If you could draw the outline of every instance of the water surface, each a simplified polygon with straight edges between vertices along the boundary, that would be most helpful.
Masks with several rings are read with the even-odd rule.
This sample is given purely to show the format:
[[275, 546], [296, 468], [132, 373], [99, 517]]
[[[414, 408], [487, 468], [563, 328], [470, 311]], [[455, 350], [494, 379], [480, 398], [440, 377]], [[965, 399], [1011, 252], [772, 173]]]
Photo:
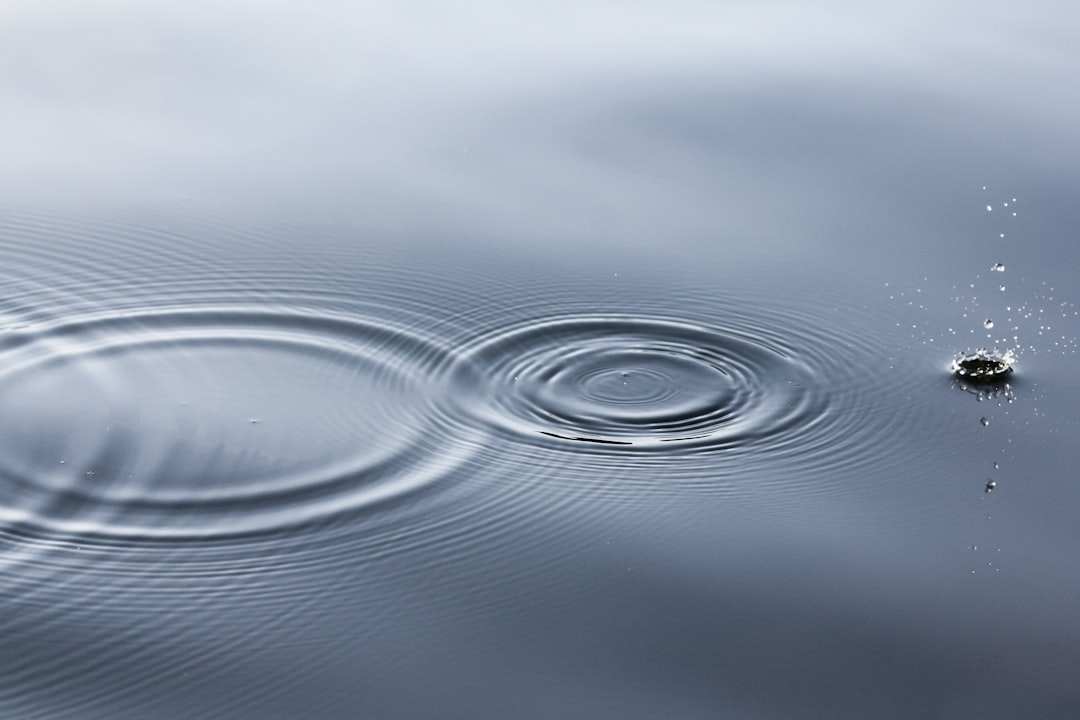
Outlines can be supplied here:
[[[573, 10], [472, 4], [452, 12], [409, 4], [392, 9], [194, 4], [168, 9], [107, 2], [0, 10], [3, 169], [0, 173], [0, 596], [0, 715], [24, 718], [1075, 717], [1080, 705], [1073, 670], [1080, 656], [1075, 414], [1077, 210], [1076, 56], [1064, 6], [870, 9], [589, 3]], [[998, 383], [972, 383], [949, 372], [955, 354], [983, 347], [1016, 351], [1015, 371]]]

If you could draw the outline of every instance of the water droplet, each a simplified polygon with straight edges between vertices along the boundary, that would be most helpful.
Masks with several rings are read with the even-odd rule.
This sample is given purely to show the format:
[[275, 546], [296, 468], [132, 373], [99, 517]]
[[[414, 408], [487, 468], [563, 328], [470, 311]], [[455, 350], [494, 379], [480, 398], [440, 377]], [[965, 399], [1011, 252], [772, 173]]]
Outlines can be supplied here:
[[989, 425], [990, 424], [990, 420], [989, 419], [985, 417], [980, 417], [980, 422], [984, 427]]
[[991, 268], [992, 271], [997, 272], [1005, 272], [1005, 265], [999, 262], [994, 264]]
[[986, 319], [984, 322], [984, 327], [987, 329], [992, 329], [994, 326], [994, 322], [990, 319]]
[[992, 206], [990, 205], [986, 205], [986, 211], [988, 212], [992, 212]]
[[952, 368], [956, 375], [966, 379], [981, 382], [988, 382], [998, 379], [1011, 372], [1016, 357], [1012, 350], [1002, 353], [992, 352], [985, 349], [980, 349], [972, 353], [959, 354], [953, 361]]
[[1005, 285], [1003, 284], [999, 286], [999, 291], [1004, 292], [1006, 289]]
[[984, 492], [989, 493], [993, 491], [996, 487], [996, 481], [992, 480], [988, 480], [986, 483]]

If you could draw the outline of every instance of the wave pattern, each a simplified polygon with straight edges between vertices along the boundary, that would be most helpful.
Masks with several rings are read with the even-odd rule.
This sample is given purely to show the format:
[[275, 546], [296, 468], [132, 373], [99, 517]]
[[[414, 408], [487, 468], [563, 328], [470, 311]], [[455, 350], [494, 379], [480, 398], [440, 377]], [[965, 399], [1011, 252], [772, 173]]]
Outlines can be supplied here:
[[689, 278], [673, 288], [643, 275], [605, 278], [561, 268], [492, 273], [450, 253], [423, 258], [331, 227], [232, 227], [195, 217], [100, 221], [15, 213], [4, 218], [0, 256], [8, 268], [0, 310], [0, 522], [7, 537], [124, 544], [127, 548], [197, 539], [249, 547], [363, 536], [367, 546], [440, 543], [442, 534], [509, 532], [515, 522], [573, 502], [648, 503], [651, 492], [707, 492], [777, 502], [851, 490], [851, 476], [878, 459], [876, 448], [914, 414], [899, 414], [887, 391], [921, 369], [894, 367], [882, 375], [880, 324], [821, 291], [779, 297]]
[[437, 378], [446, 357], [439, 347], [416, 333], [358, 319], [218, 308], [166, 310], [49, 323], [8, 333], [2, 340], [4, 365], [0, 373], [0, 403], [8, 410], [0, 419], [0, 471], [5, 479], [0, 519], [16, 526], [44, 526], [48, 531], [139, 540], [197, 538], [279, 531], [291, 525], [311, 523], [394, 499], [434, 481], [461, 457], [439, 447], [440, 434], [429, 429], [430, 406], [446, 388]]
[[[400, 654], [400, 642], [382, 639], [383, 627], [407, 625], [411, 637], [497, 612], [533, 613], [604, 584], [607, 570], [584, 578], [576, 559], [584, 548], [611, 548], [613, 517], [647, 518], [650, 533], [677, 532], [689, 515], [765, 513], [786, 523], [875, 523], [869, 504], [906, 508], [906, 522], [927, 522], [943, 509], [913, 500], [894, 479], [919, 475], [949, 438], [914, 409], [938, 406], [910, 399], [918, 378], [942, 369], [883, 358], [885, 324], [817, 287], [775, 295], [663, 268], [634, 276], [540, 262], [519, 268], [467, 254], [372, 239], [359, 230], [323, 226], [226, 224], [194, 217], [73, 218], [21, 211], [0, 218], [0, 588], [8, 601], [0, 632], [11, 651], [0, 667], [13, 684], [9, 714], [113, 716], [117, 697], [137, 716], [154, 715], [163, 682], [209, 648], [230, 663], [254, 652], [266, 666], [283, 666], [280, 647], [320, 647], [321, 662], [353, 666], [355, 648], [369, 643]], [[219, 666], [183, 686], [188, 697], [214, 685]], [[255, 683], [269, 704], [292, 678]], [[925, 456], [906, 452], [892, 437], [919, 438]], [[340, 626], [353, 628], [349, 643], [339, 639]]]
[[[862, 492], [851, 480], [871, 465], [880, 465], [880, 452], [892, 435], [920, 422], [918, 414], [904, 411], [894, 400], [921, 368], [897, 367], [882, 375], [883, 347], [870, 318], [842, 305], [843, 297], [791, 305], [790, 300], [739, 290], [720, 291], [692, 281], [673, 291], [659, 291], [635, 279], [624, 295], [596, 292], [595, 280], [585, 281], [603, 301], [588, 301], [562, 276], [548, 285], [518, 286], [510, 294], [516, 301], [491, 303], [465, 319], [453, 377], [452, 414], [483, 430], [494, 448], [486, 454], [514, 458], [518, 468], [527, 468], [531, 481], [588, 499], [590, 495], [632, 504], [649, 503], [654, 492], [710, 492], [780, 507], [820, 496]], [[907, 457], [907, 471], [918, 471], [919, 457]]]
[[464, 354], [461, 386], [472, 386], [470, 414], [493, 429], [520, 434], [525, 441], [541, 442], [539, 436], [659, 452], [674, 451], [673, 445], [712, 450], [737, 448], [769, 440], [811, 422], [814, 415], [823, 411], [826, 397], [814, 393], [811, 369], [779, 347], [742, 333], [668, 320], [627, 316], [580, 316], [545, 319], [500, 333], [482, 341]]

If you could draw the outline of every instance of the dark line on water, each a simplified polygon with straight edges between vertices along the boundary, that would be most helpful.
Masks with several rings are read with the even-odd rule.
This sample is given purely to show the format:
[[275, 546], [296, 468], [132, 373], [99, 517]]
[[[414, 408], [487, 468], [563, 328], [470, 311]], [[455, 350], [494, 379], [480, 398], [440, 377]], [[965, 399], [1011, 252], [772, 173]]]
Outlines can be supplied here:
[[619, 441], [575, 436], [565, 436], [546, 431], [538, 431], [540, 434], [560, 439], [601, 444], [618, 445], [631, 445], [634, 443], [627, 441]]

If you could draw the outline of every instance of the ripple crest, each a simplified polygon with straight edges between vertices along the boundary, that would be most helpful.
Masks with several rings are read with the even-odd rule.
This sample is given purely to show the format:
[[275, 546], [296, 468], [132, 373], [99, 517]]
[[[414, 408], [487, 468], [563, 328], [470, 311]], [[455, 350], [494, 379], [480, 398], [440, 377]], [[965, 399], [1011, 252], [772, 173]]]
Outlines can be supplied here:
[[31, 325], [5, 333], [0, 341], [0, 476], [0, 521], [26, 532], [137, 540], [173, 540], [273, 533], [288, 527], [321, 522], [402, 497], [435, 483], [465, 456], [444, 446], [445, 433], [432, 431], [432, 407], [445, 392], [446, 348], [415, 330], [364, 318], [218, 307], [93, 316]]
[[458, 385], [472, 387], [465, 411], [485, 425], [528, 441], [550, 438], [653, 452], [670, 452], [677, 446], [714, 451], [776, 440], [824, 412], [829, 398], [814, 391], [811, 368], [773, 343], [741, 332], [667, 319], [601, 316], [578, 316], [545, 319], [516, 327], [484, 339], [467, 349], [458, 371]]

